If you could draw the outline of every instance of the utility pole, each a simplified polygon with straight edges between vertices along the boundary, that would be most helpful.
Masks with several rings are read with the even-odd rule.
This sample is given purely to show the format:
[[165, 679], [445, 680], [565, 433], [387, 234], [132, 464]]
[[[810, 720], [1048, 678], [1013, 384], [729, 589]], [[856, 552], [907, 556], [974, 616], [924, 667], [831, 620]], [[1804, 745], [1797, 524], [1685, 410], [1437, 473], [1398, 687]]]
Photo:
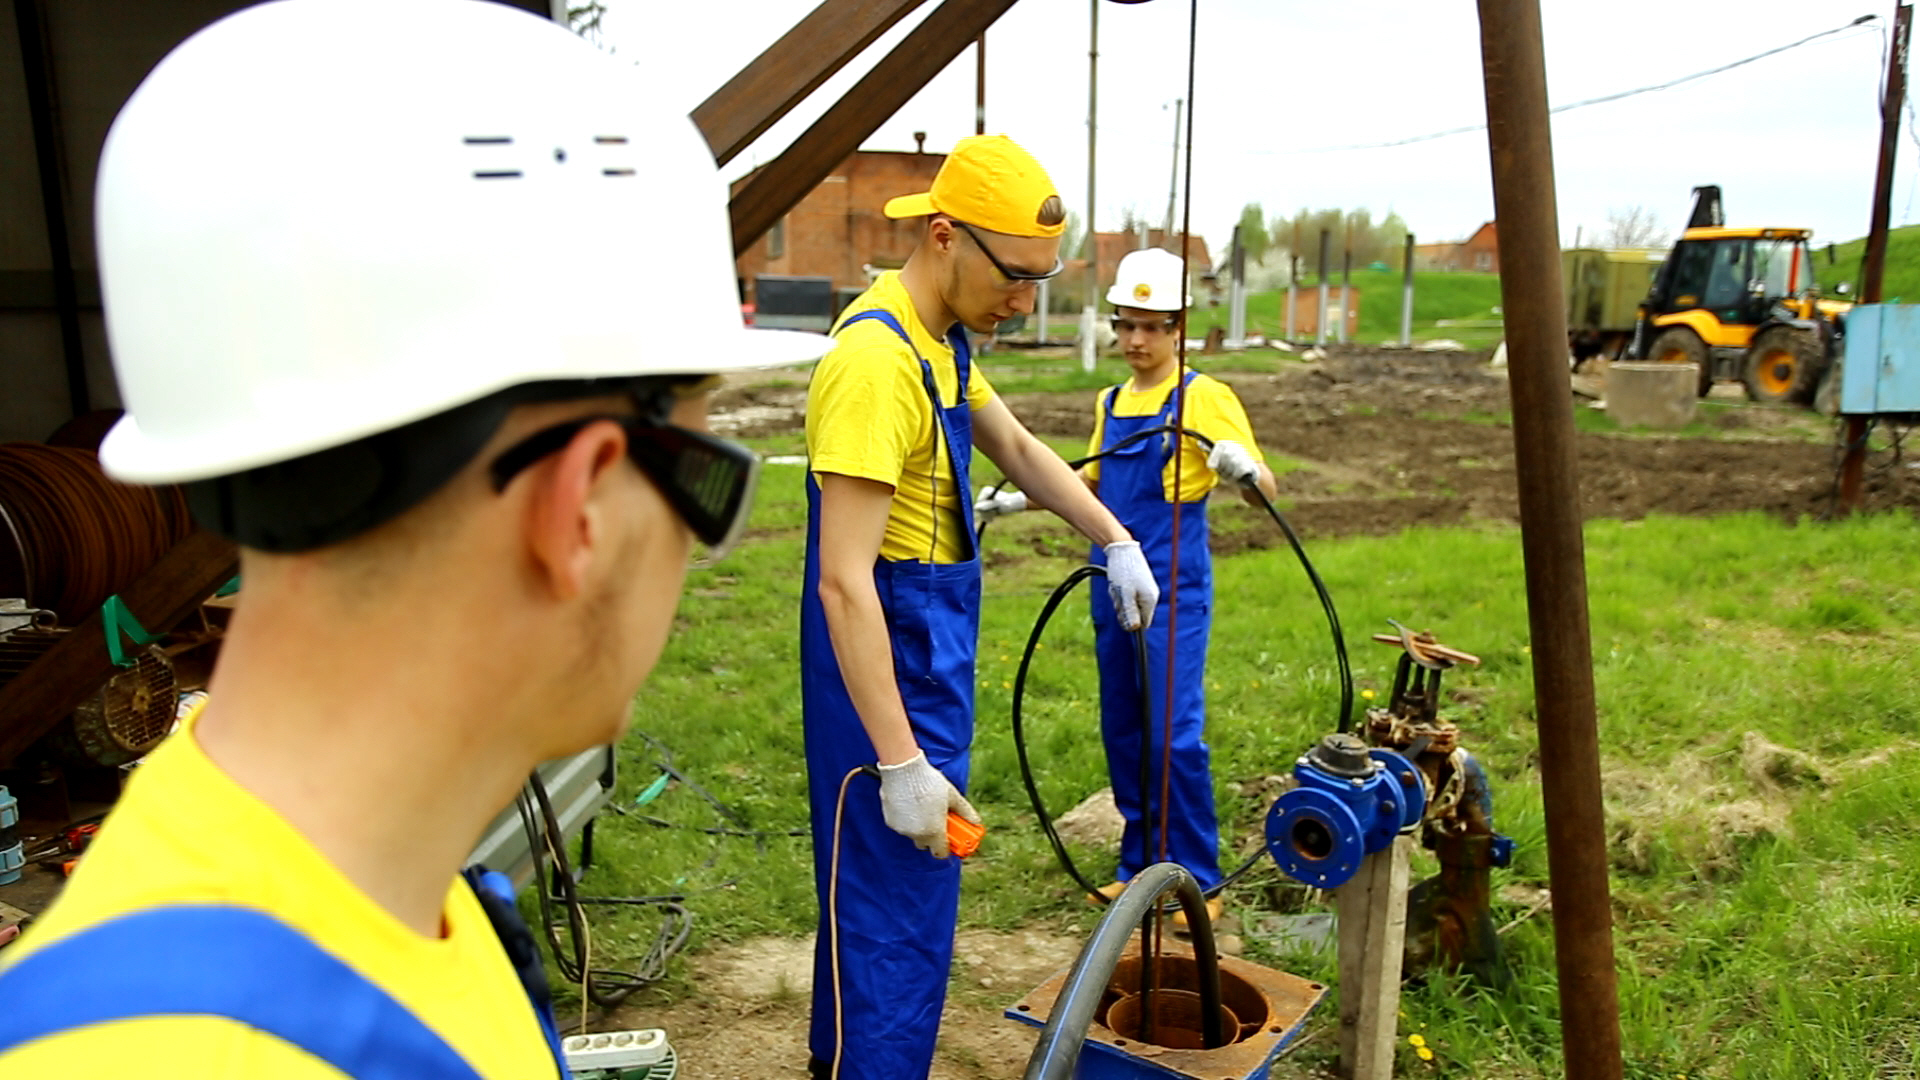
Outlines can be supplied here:
[[[1859, 296], [1862, 304], [1880, 303], [1890, 214], [1890, 202], [1900, 113], [1905, 93], [1905, 76], [1912, 17], [1912, 5], [1901, 1], [1896, 6], [1882, 106], [1882, 129], [1870, 224], [1863, 260]], [[1869, 418], [1864, 415], [1847, 415], [1846, 444], [1841, 468], [1839, 502], [1843, 514], [1857, 509], [1861, 502]]]
[[1090, 0], [1089, 86], [1087, 183], [1088, 187], [1084, 226], [1085, 230], [1084, 245], [1085, 264], [1084, 303], [1080, 321], [1081, 361], [1083, 372], [1093, 372], [1097, 363], [1096, 332], [1097, 292], [1099, 278], [1097, 239], [1095, 227], [1096, 205], [1097, 69], [1098, 13], [1100, 0]]
[[986, 34], [982, 32], [976, 41], [976, 101], [975, 134], [980, 135], [986, 133], [985, 116], [986, 90]]
[[1291, 244], [1288, 254], [1288, 266], [1289, 272], [1286, 296], [1286, 309], [1284, 321], [1285, 339], [1290, 345], [1295, 338], [1296, 326], [1296, 300], [1300, 261], [1299, 255], [1300, 235], [1300, 220], [1296, 217], [1293, 223]]
[[1179, 171], [1181, 136], [1181, 121], [1184, 99], [1176, 98], [1174, 105], [1174, 133], [1172, 163], [1172, 173], [1170, 178], [1169, 197], [1163, 231], [1163, 239], [1171, 244], [1174, 233], [1175, 216]]

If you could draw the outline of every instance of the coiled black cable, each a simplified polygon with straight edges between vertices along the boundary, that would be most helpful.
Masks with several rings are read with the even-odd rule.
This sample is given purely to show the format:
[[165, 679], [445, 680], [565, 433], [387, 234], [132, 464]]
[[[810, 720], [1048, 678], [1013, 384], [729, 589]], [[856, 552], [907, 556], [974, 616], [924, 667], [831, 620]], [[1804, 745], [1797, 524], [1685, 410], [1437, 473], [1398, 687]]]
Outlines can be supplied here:
[[[1077, 868], [1060, 837], [1038, 791], [1026, 746], [1023, 707], [1027, 674], [1043, 632], [1066, 595], [1085, 578], [1104, 573], [1103, 568], [1085, 564], [1075, 569], [1050, 595], [1037, 618], [1017, 670], [1011, 706], [1012, 735], [1024, 785], [1040, 825], [1063, 868], [1087, 894], [1103, 903], [1109, 902]], [[1264, 509], [1281, 530], [1301, 564], [1324, 610], [1334, 648], [1340, 691], [1336, 729], [1343, 734], [1351, 731], [1354, 690], [1350, 663], [1337, 610], [1329, 592], [1294, 529], [1262, 491], [1249, 484]], [[1210, 452], [1214, 442], [1196, 431], [1161, 425], [1137, 433], [1096, 454], [1067, 463], [1074, 469], [1152, 436], [1178, 432], [1193, 439]], [[1211, 898], [1239, 880], [1265, 857], [1265, 850], [1257, 850], [1204, 894]], [[1136, 636], [1136, 653], [1144, 685], [1146, 664], [1144, 638]], [[983, 494], [998, 492], [1000, 485], [990, 485]], [[988, 523], [979, 524], [975, 542]]]

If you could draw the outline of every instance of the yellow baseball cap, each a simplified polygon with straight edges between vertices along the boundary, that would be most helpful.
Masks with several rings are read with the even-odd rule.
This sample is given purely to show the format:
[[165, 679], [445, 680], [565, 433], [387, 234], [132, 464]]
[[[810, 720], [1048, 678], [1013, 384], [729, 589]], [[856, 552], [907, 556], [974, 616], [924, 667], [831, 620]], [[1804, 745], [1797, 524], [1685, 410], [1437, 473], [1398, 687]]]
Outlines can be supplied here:
[[892, 198], [883, 206], [886, 217], [899, 219], [943, 213], [974, 226], [1011, 236], [1053, 238], [1065, 232], [1065, 213], [1056, 188], [1038, 160], [1006, 135], [977, 135], [961, 139], [939, 168], [929, 191]]

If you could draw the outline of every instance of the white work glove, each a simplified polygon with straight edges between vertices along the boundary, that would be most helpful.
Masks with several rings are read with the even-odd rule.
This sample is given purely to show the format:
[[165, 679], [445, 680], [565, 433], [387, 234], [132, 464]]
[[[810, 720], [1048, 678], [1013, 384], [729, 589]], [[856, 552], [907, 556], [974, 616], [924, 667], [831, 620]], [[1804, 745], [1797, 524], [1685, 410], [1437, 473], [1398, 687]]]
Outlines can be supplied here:
[[946, 815], [951, 810], [974, 825], [981, 824], [981, 818], [969, 802], [940, 771], [932, 766], [921, 751], [907, 761], [892, 765], [879, 764], [883, 820], [888, 827], [910, 839], [916, 846], [939, 858], [949, 855]]
[[1126, 540], [1105, 545], [1108, 585], [1113, 604], [1122, 627], [1130, 631], [1144, 628], [1151, 623], [1160, 592], [1138, 540]]
[[984, 524], [1004, 514], [1024, 511], [1027, 507], [1027, 497], [1023, 491], [996, 491], [990, 486], [983, 486], [974, 507], [976, 524]]
[[1258, 481], [1258, 464], [1250, 451], [1239, 443], [1229, 440], [1222, 440], [1215, 443], [1208, 457], [1208, 465], [1225, 483], [1252, 485]]

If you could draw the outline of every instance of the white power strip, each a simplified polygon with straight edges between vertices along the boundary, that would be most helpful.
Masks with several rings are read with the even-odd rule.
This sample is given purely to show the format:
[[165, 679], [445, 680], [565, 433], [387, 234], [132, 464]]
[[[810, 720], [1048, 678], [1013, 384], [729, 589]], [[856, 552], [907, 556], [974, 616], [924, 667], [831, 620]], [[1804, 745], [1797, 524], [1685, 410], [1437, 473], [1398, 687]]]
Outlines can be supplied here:
[[671, 1050], [665, 1031], [661, 1029], [643, 1029], [569, 1036], [562, 1041], [562, 1048], [569, 1071], [577, 1074], [596, 1071], [636, 1068], [658, 1064], [669, 1057]]

